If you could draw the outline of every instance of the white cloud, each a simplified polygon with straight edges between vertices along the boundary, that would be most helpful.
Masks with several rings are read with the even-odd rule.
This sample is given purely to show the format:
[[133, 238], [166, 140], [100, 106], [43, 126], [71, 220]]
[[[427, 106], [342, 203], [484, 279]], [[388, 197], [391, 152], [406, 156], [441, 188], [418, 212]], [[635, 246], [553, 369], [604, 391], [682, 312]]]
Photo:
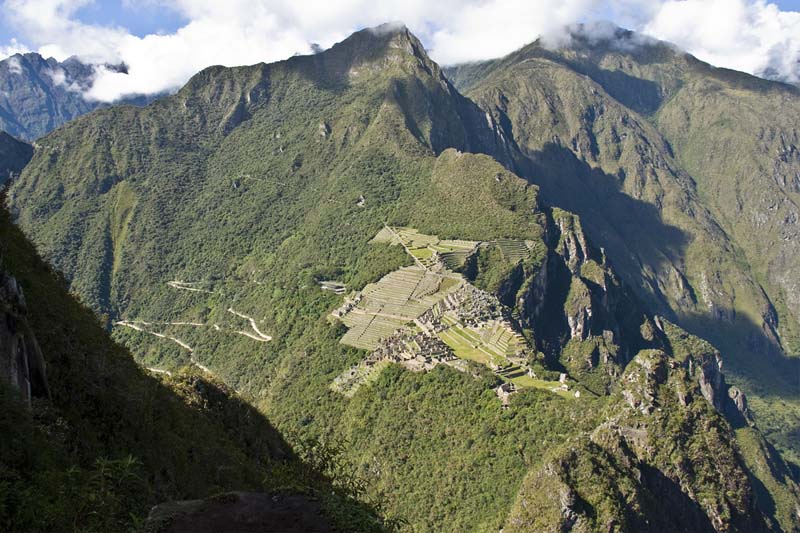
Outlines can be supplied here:
[[23, 44], [18, 42], [16, 38], [12, 38], [7, 45], [4, 46], [0, 45], [0, 59], [7, 58], [16, 54], [22, 54], [26, 53], [30, 51], [28, 47]]
[[5, 0], [4, 9], [24, 37], [44, 55], [63, 59], [74, 54], [85, 60], [102, 63], [126, 63], [128, 75], [101, 66], [88, 97], [108, 101], [133, 93], [152, 93], [175, 89], [204, 67], [216, 64], [230, 66], [279, 60], [297, 53], [312, 53], [311, 42], [328, 47], [357, 29], [394, 20], [403, 20], [425, 43], [434, 59], [444, 64], [502, 56], [541, 36], [554, 39], [566, 24], [609, 17], [619, 23], [668, 40], [715, 64], [762, 74], [768, 67], [779, 73], [795, 72], [798, 55], [798, 13], [783, 12], [762, 0], [437, 0], [232, 0], [125, 0], [129, 8], [155, 3], [166, 4], [190, 21], [175, 32], [138, 37], [120, 27], [90, 25], [80, 22], [78, 10], [94, 0]]
[[485, 2], [471, 2], [454, 9], [448, 19], [441, 21], [446, 24], [431, 35], [430, 44], [436, 59], [444, 63], [451, 63], [492, 58], [504, 55], [543, 35], [548, 35], [577, 20], [595, 3], [591, 0], [541, 0], [537, 3], [526, 0], [490, 0]]
[[56, 67], [52, 69], [46, 69], [44, 73], [51, 78], [55, 86], [66, 86], [66, 73], [61, 67]]
[[13, 56], [7, 59], [7, 63], [9, 71], [13, 74], [22, 74], [22, 67], [19, 58], [15, 56]]
[[670, 0], [662, 4], [651, 21], [644, 27], [644, 31], [656, 37], [673, 42], [700, 58], [715, 65], [758, 74], [771, 71], [790, 81], [800, 81], [800, 12], [783, 12], [774, 4], [769, 4], [763, 0]]
[[5, 15], [25, 36], [31, 43], [38, 47], [38, 52], [45, 57], [53, 57], [61, 61], [72, 55], [78, 55], [90, 61], [112, 61], [118, 58], [117, 43], [129, 33], [124, 28], [89, 25], [80, 22], [74, 17], [77, 10], [92, 3], [94, 0], [6, 0], [4, 4]]

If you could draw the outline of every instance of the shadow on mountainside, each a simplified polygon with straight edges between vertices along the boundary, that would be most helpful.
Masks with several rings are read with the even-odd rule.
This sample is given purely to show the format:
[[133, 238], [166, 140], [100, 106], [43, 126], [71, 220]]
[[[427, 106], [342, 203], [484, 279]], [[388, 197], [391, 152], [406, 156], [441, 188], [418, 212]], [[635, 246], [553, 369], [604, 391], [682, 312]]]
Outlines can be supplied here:
[[[128, 351], [112, 341], [91, 310], [68, 293], [66, 281], [38, 256], [34, 248], [2, 209], [0, 213], [0, 267], [16, 278], [24, 293], [24, 313], [20, 319], [28, 322], [46, 362], [50, 399], [39, 399], [31, 412], [10, 394], [0, 394], [2, 402], [0, 460], [3, 464], [3, 484], [0, 494], [0, 527], [12, 530], [62, 530], [68, 523], [81, 530], [123, 530], [133, 517], [144, 516], [148, 508], [159, 501], [205, 497], [227, 490], [288, 491], [325, 495], [324, 512], [347, 510], [350, 524], [380, 524], [373, 510], [334, 488], [327, 476], [299, 460], [281, 434], [259, 411], [210, 376], [186, 373], [153, 377], [136, 364]], [[117, 463], [132, 467], [119, 480], [114, 476]], [[316, 513], [321, 504], [314, 503], [310, 511]], [[93, 476], [102, 476], [100, 486]]]
[[545, 204], [572, 212], [580, 216], [584, 229], [594, 244], [602, 248], [611, 259], [615, 270], [625, 276], [627, 284], [635, 289], [638, 295], [670, 320], [677, 319], [660, 288], [657, 273], [668, 268], [683, 255], [690, 241], [690, 236], [681, 229], [664, 223], [656, 207], [648, 203], [633, 198], [621, 191], [621, 177], [607, 174], [578, 159], [571, 150], [549, 143], [542, 151], [516, 158], [520, 174], [539, 187]]
[[[564, 66], [588, 77], [601, 86], [610, 95], [624, 105], [647, 116], [652, 114], [658, 110], [666, 97], [661, 87], [653, 81], [633, 76], [621, 70], [612, 70], [599, 67], [599, 57], [608, 52], [608, 48], [597, 50], [587, 48], [580, 51], [591, 56], [585, 60], [577, 59], [573, 60], [566, 59], [563, 55], [543, 49], [538, 49], [535, 53], [549, 60]], [[659, 63], [666, 60], [663, 50], [655, 47], [641, 47], [637, 56], [637, 62], [644, 65], [652, 63]], [[653, 52], [648, 54], [644, 51], [649, 49]]]
[[[517, 158], [517, 167], [520, 174], [539, 186], [545, 203], [578, 214], [591, 241], [604, 249], [613, 267], [651, 310], [675, 322], [692, 334], [708, 340], [719, 349], [739, 381], [745, 380], [761, 395], [800, 400], [800, 359], [787, 357], [762, 328], [747, 317], [730, 312], [723, 313], [732, 320], [716, 319], [709, 314], [688, 315], [671, 306], [663, 291], [671, 288], [659, 280], [659, 272], [665, 272], [680, 264], [690, 242], [690, 235], [679, 228], [665, 224], [655, 206], [631, 197], [622, 191], [620, 177], [607, 174], [578, 159], [571, 150], [549, 143], [543, 150]], [[696, 303], [694, 292], [686, 282], [685, 297]]]
[[[656, 495], [660, 500], [648, 502], [652, 508], [652, 512], [657, 515], [663, 513], [668, 515], [660, 517], [660, 524], [670, 524], [676, 531], [713, 532], [715, 529], [710, 519], [697, 502], [693, 500], [685, 493], [680, 484], [666, 476], [663, 472], [647, 464], [641, 464], [642, 481], [652, 495]], [[645, 530], [653, 530], [649, 524], [639, 524]], [[671, 513], [676, 509], [680, 509], [680, 513]]]

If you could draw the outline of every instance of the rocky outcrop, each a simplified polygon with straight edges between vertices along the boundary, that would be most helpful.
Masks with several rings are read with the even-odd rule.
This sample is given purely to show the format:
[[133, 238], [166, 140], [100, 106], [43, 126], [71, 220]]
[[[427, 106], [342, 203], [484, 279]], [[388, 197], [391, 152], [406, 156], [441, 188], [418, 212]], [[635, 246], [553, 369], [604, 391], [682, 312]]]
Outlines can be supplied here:
[[582, 226], [578, 217], [562, 210], [553, 210], [553, 220], [557, 228], [558, 238], [558, 243], [556, 247], [556, 251], [563, 259], [573, 274], [580, 275], [580, 267], [586, 260], [594, 258], [594, 252], [589, 246], [585, 237]]
[[698, 380], [703, 397], [717, 409], [721, 410], [724, 397], [723, 384], [724, 386], [724, 379], [721, 371], [722, 367], [722, 359], [717, 353], [712, 357], [706, 357], [695, 363], [694, 359], [688, 359], [689, 374], [694, 374], [697, 366]]
[[713, 398], [718, 398], [717, 385], [724, 383], [714, 358], [703, 355], [680, 362], [661, 350], [645, 350], [635, 356], [619, 381], [620, 387], [608, 412], [612, 414], [587, 435], [575, 438], [546, 458], [524, 481], [504, 531], [769, 531], [773, 526], [758, 507], [756, 492], [747, 468], [736, 447], [732, 430], [719, 413], [708, 408], [702, 388]]
[[752, 419], [745, 394], [738, 388], [734, 386], [730, 386], [728, 389], [728, 396], [736, 410], [740, 414], [751, 423]]
[[202, 500], [175, 501], [158, 505], [151, 510], [147, 520], [147, 530], [162, 533], [176, 533], [180, 532], [207, 533], [225, 531], [269, 533], [326, 533], [334, 531], [331, 522], [324, 514], [319, 501], [308, 496], [242, 492], [230, 492]]
[[661, 351], [654, 350], [639, 353], [631, 363], [622, 380], [622, 389], [621, 393], [628, 405], [646, 415], [652, 414], [656, 407], [656, 398], [658, 391], [658, 387], [666, 382], [668, 374], [668, 356]]
[[662, 337], [631, 292], [616, 278], [607, 264], [604, 251], [593, 247], [584, 233], [580, 217], [559, 209], [552, 209], [548, 214], [547, 234], [548, 250], [547, 256], [537, 270], [524, 273], [532, 279], [520, 284], [521, 289], [516, 298], [516, 312], [523, 327], [532, 331], [537, 350], [552, 362], [564, 365], [574, 377], [583, 372], [604, 368], [606, 387], [617, 377], [633, 355], [643, 348], [664, 348]]
[[15, 278], [4, 273], [0, 273], [0, 377], [20, 391], [25, 400], [29, 402], [33, 396], [49, 396], [44, 358], [37, 341], [27, 322], [26, 315], [27, 307], [22, 289]]

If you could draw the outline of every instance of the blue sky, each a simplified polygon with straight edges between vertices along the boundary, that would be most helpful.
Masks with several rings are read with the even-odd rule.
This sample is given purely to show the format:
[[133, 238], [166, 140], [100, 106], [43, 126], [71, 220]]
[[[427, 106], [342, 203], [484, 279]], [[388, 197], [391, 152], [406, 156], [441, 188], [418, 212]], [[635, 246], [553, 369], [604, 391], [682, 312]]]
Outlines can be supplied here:
[[126, 95], [174, 90], [200, 69], [217, 64], [229, 66], [281, 60], [296, 53], [310, 53], [312, 42], [326, 47], [342, 39], [355, 30], [401, 19], [420, 37], [435, 60], [444, 64], [500, 57], [540, 37], [559, 44], [567, 35], [563, 28], [572, 23], [605, 20], [666, 40], [713, 64], [756, 74], [769, 70], [781, 73], [789, 81], [800, 81], [800, 0], [349, 0], [343, 3], [336, 0], [0, 0], [0, 56], [27, 49], [62, 60], [73, 54], [86, 61], [100, 64], [124, 62], [129, 66], [129, 75], [99, 70], [89, 97], [109, 101]]
[[78, 18], [82, 21], [89, 24], [123, 26], [133, 34], [141, 37], [151, 33], [171, 33], [189, 21], [183, 16], [176, 10], [170, 8], [165, 4], [153, 2], [147, 2], [139, 3], [103, 0], [95, 2], [84, 7], [78, 11]]
[[[76, 18], [87, 24], [107, 26], [120, 26], [124, 27], [133, 34], [141, 37], [151, 33], [171, 33], [189, 21], [176, 10], [169, 8], [166, 3], [156, 2], [136, 2], [112, 0], [98, 0], [81, 8], [76, 13]], [[8, 10], [2, 10], [2, 17], [0, 21], [0, 42], [6, 42], [13, 38], [19, 39], [23, 36], [10, 18]]]

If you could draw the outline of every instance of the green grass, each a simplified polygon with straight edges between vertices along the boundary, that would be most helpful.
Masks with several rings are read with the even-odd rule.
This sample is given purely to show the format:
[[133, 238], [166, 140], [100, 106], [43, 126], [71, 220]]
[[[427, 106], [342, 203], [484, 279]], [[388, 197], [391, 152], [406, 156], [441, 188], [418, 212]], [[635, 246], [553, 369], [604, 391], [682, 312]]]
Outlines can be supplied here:
[[546, 381], [533, 378], [527, 375], [524, 375], [510, 378], [510, 381], [520, 388], [535, 388], [552, 392], [562, 397], [575, 400], [574, 391], [569, 391], [559, 390], [561, 383], [556, 381]]
[[418, 259], [423, 260], [431, 258], [434, 252], [427, 248], [412, 248], [410, 251], [413, 256]]

